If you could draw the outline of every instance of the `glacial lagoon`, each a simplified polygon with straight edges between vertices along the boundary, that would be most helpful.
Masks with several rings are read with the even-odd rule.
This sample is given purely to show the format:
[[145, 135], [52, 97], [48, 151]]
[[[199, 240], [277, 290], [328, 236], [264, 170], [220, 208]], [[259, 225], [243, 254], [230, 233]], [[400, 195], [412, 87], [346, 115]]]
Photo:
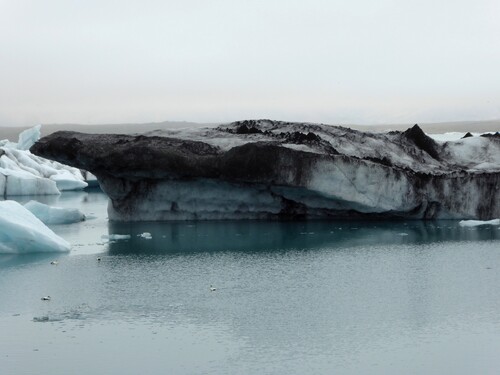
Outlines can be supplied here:
[[[9, 374], [363, 374], [497, 374], [500, 367], [500, 232], [499, 226], [460, 227], [457, 221], [329, 221], [273, 222], [250, 221], [153, 223], [109, 223], [106, 214], [107, 198], [102, 192], [67, 192], [59, 196], [35, 197], [44, 204], [81, 209], [90, 218], [83, 223], [49, 226], [73, 246], [70, 254], [0, 255], [0, 373]], [[111, 234], [131, 235], [129, 240], [108, 241], [104, 236]], [[18, 197], [23, 204], [34, 197]], [[151, 240], [139, 235], [145, 232], [151, 233]], [[45, 295], [51, 295], [51, 301], [40, 300]]]

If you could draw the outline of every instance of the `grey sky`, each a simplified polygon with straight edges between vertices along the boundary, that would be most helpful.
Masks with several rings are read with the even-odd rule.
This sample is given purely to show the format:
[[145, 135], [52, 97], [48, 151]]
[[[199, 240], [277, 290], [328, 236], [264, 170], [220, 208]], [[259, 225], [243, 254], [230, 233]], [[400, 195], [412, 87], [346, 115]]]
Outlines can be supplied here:
[[56, 122], [105, 123], [180, 120], [217, 122], [248, 118], [266, 118], [336, 123], [413, 122], [500, 118], [500, 21], [500, 2], [496, 0], [420, 0], [416, 1], [390, 0], [269, 0], [265, 1], [219, 0], [147, 1], [71, 0], [0, 0], [0, 125], [27, 125]]

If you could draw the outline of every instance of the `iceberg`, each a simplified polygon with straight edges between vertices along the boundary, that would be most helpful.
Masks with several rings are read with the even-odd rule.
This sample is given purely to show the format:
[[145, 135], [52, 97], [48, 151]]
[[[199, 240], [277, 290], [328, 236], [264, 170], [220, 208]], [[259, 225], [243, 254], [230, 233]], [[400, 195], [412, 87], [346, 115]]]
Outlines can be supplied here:
[[56, 207], [49, 206], [45, 204], [32, 200], [27, 203], [23, 206], [27, 209], [40, 220], [45, 224], [49, 225], [52, 224], [69, 224], [83, 221], [87, 218], [80, 210], [76, 209]]
[[433, 140], [416, 125], [403, 132], [376, 133], [364, 132], [337, 126], [264, 120], [245, 120], [216, 127], [157, 131], [138, 135], [108, 134], [89, 134], [67, 131], [56, 132], [37, 141], [30, 149], [34, 154], [92, 172], [97, 178], [101, 187], [109, 197], [108, 214], [111, 221], [259, 219], [358, 218], [454, 219], [470, 219], [487, 220], [500, 217], [500, 140], [498, 135], [465, 138], [457, 141], [441, 142]]
[[58, 236], [34, 215], [28, 210], [20, 204], [14, 201], [0, 201], [0, 253], [24, 253], [47, 252], [66, 252], [70, 251], [70, 244], [62, 238]]
[[45, 195], [60, 194], [61, 191], [82, 189], [86, 187], [87, 185], [80, 170], [66, 165], [34, 155], [28, 150], [40, 136], [40, 125], [21, 133], [17, 143], [5, 141], [0, 141], [0, 197], [4, 197], [20, 195]]

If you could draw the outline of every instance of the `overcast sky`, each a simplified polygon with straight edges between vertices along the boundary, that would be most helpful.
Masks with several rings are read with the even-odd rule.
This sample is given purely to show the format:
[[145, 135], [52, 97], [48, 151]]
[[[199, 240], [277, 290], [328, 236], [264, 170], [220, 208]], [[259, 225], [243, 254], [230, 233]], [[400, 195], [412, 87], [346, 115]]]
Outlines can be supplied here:
[[175, 1], [43, 0], [0, 0], [0, 125], [28, 125], [59, 122], [93, 123], [145, 122], [171, 120], [214, 122], [251, 118], [264, 118], [344, 124], [355, 123], [405, 123], [500, 118], [500, 0], [264, 0], [181, 0]]

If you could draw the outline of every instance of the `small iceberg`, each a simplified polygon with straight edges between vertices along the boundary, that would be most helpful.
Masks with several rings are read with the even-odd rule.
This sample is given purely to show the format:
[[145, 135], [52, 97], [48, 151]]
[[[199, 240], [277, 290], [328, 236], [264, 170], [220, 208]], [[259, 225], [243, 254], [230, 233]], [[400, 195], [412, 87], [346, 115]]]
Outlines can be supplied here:
[[138, 235], [138, 237], [141, 237], [145, 239], [152, 239], [152, 237], [151, 233], [147, 232], [145, 232], [143, 233]]
[[463, 220], [459, 222], [459, 225], [463, 227], [472, 227], [484, 225], [500, 225], [500, 219], [494, 219], [492, 220], [487, 221], [473, 220]]
[[79, 190], [88, 186], [83, 177], [82, 172], [78, 169], [53, 161], [32, 154], [29, 149], [40, 137], [40, 124], [21, 133], [17, 143], [6, 140], [0, 140], [0, 196], [31, 195], [45, 195], [60, 194], [61, 191], [72, 190]]
[[58, 236], [33, 214], [22, 205], [14, 201], [0, 201], [0, 253], [19, 253], [52, 252], [66, 252], [70, 251], [70, 244], [62, 238]]
[[49, 206], [36, 201], [31, 200], [23, 206], [32, 213], [45, 224], [49, 225], [52, 224], [69, 224], [83, 221], [87, 218], [80, 210], [76, 209], [56, 207]]

